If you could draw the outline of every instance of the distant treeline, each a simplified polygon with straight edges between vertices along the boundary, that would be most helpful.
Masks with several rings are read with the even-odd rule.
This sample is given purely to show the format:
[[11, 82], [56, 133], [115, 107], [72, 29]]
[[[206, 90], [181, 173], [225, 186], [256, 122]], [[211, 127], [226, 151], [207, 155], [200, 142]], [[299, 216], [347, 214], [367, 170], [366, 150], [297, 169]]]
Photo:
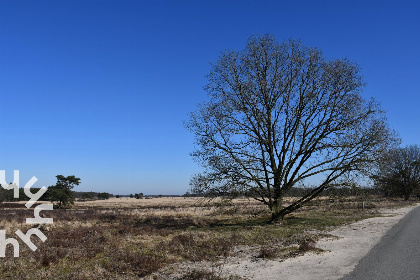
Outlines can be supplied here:
[[[23, 201], [28, 201], [31, 199], [24, 193], [24, 189], [23, 188], [19, 188], [19, 196], [18, 198], [14, 198], [14, 191], [13, 189], [9, 190], [4, 189], [0, 184], [0, 202], [4, 202]], [[31, 188], [31, 192], [33, 193], [37, 193], [40, 189], [41, 188]], [[44, 198], [46, 197], [45, 194], [38, 200], [48, 200]]]
[[[101, 200], [108, 199], [114, 197], [124, 197], [147, 198], [172, 197], [181, 197], [184, 195], [143, 195], [142, 193], [138, 194], [124, 195], [115, 195], [110, 193], [104, 192], [87, 192], [73, 191], [74, 198], [78, 200]], [[14, 198], [13, 189], [9, 190], [4, 189], [0, 184], [0, 202], [8, 202], [27, 201], [30, 199], [24, 192], [24, 188], [19, 188], [19, 198]], [[40, 198], [40, 201], [51, 201], [48, 189], [45, 194]], [[31, 192], [34, 193], [38, 192], [41, 188], [30, 188]]]
[[[375, 195], [379, 195], [383, 194], [380, 190], [376, 188], [362, 187], [356, 187], [352, 188], [343, 186], [344, 187], [332, 187], [325, 190], [319, 195], [326, 197], [333, 196], [354, 196]], [[203, 193], [192, 193], [188, 192], [182, 196], [187, 197], [228, 197], [232, 198], [239, 197], [259, 197], [251, 192], [245, 193], [217, 193], [213, 192]], [[314, 189], [310, 188], [306, 188], [292, 187], [285, 196], [292, 197], [302, 197], [309, 193]]]
[[[29, 201], [30, 199], [25, 193], [23, 188], [19, 188], [19, 198], [14, 198], [14, 189], [8, 190], [4, 189], [0, 184], [0, 202], [10, 202], [25, 201]], [[76, 199], [85, 200], [100, 200], [109, 199], [110, 197], [114, 197], [114, 195], [106, 192], [99, 193], [97, 192], [78, 192], [74, 191], [73, 194]], [[39, 200], [42, 201], [51, 201], [48, 189], [44, 194]], [[31, 193], [37, 193], [41, 188], [31, 188]]]
[[[199, 193], [192, 193], [188, 192], [183, 195], [137, 195], [139, 194], [131, 195], [115, 195], [105, 192], [82, 192], [74, 191], [73, 193], [75, 198], [79, 200], [104, 200], [113, 197], [120, 198], [124, 197], [147, 198], [172, 197], [203, 197], [207, 196], [218, 197], [235, 197], [252, 196], [252, 193]], [[332, 187], [322, 192], [320, 196], [349, 196], [372, 195], [378, 195], [383, 194], [379, 189], [375, 188], [361, 187], [362, 188], [339, 187]], [[0, 186], [0, 202], [27, 201], [30, 199], [24, 192], [24, 188], [19, 188], [19, 198], [14, 198], [13, 194], [13, 190], [6, 190]], [[310, 188], [302, 188], [294, 187], [290, 189], [286, 196], [295, 197], [301, 197], [313, 190]], [[50, 198], [48, 190], [41, 198], [40, 201], [50, 201]], [[34, 193], [38, 192], [41, 188], [31, 188], [31, 192]]]
[[[349, 196], [372, 195], [382, 195], [381, 191], [376, 188], [364, 187], [353, 187], [355, 188], [347, 187], [331, 187], [321, 192], [320, 196]], [[287, 195], [293, 197], [301, 197], [313, 190], [312, 188], [291, 188]]]
[[74, 196], [76, 199], [83, 200], [99, 200], [110, 199], [108, 198], [114, 197], [114, 195], [106, 192], [76, 192], [75, 190], [74, 195]]
[[117, 195], [114, 197], [119, 198], [127, 197], [134, 198], [139, 198], [137, 199], [146, 198], [153, 198], [170, 197], [182, 197], [186, 195], [145, 195], [142, 193], [134, 193], [136, 194], [122, 195]]

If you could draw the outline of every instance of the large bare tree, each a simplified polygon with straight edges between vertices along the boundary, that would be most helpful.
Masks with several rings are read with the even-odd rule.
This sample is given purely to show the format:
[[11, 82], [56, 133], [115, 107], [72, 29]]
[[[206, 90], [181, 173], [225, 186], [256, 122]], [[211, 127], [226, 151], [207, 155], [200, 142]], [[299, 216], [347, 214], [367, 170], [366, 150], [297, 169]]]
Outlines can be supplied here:
[[[205, 88], [210, 100], [199, 105], [199, 109], [191, 114], [187, 126], [195, 135], [197, 150], [191, 154], [203, 164], [205, 171], [192, 177], [193, 190], [197, 192], [250, 194], [267, 205], [272, 213], [272, 220], [278, 220], [299, 208], [350, 172], [359, 171], [372, 161], [378, 153], [384, 150], [391, 142], [391, 135], [382, 112], [375, 101], [366, 102], [359, 94], [364, 84], [357, 65], [346, 59], [326, 60], [320, 50], [303, 46], [300, 41], [290, 40], [279, 44], [271, 35], [251, 36], [244, 51], [224, 51], [207, 76], [209, 81]], [[306, 180], [317, 182], [316, 187], [287, 206], [283, 205], [283, 198], [292, 187]]]

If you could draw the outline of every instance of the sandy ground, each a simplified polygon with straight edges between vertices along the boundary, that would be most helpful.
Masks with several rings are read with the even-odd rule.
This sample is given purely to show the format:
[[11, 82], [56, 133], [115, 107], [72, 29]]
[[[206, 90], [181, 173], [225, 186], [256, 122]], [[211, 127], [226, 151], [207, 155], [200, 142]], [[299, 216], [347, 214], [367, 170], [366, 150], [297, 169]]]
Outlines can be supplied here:
[[223, 267], [223, 274], [231, 274], [240, 276], [245, 279], [255, 279], [268, 280], [274, 279], [303, 280], [307, 279], [314, 280], [321, 280], [339, 279], [353, 270], [361, 258], [367, 254], [376, 243], [402, 218], [412, 209], [420, 204], [412, 206], [398, 209], [381, 209], [382, 216], [363, 220], [352, 224], [340, 227], [328, 233], [339, 238], [325, 238], [318, 241], [316, 247], [326, 250], [326, 252], [320, 254], [310, 253], [294, 258], [288, 259], [282, 262], [273, 260], [263, 260], [252, 258], [230, 258]]

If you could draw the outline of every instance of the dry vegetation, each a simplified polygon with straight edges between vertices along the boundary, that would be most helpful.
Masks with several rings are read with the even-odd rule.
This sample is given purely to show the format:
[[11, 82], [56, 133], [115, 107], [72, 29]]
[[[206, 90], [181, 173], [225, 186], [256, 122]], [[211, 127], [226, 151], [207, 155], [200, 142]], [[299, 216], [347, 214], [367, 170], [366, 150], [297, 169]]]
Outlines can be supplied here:
[[[7, 250], [7, 256], [0, 262], [0, 279], [137, 279], [141, 277], [156, 279], [222, 279], [218, 271], [226, 258], [238, 254], [251, 254], [256, 258], [288, 258], [301, 254], [309, 250], [316, 250], [316, 242], [329, 228], [375, 215], [378, 208], [403, 206], [410, 202], [372, 197], [365, 201], [364, 211], [360, 198], [330, 198], [318, 198], [301, 210], [287, 217], [281, 225], [267, 224], [269, 214], [265, 206], [253, 200], [239, 199], [229, 202], [218, 200], [207, 203], [197, 198], [162, 198], [146, 199], [116, 198], [104, 201], [78, 202], [72, 209], [48, 211], [43, 216], [54, 217], [54, 224], [41, 228], [48, 238], [45, 243], [40, 242], [36, 236], [31, 239], [39, 247], [34, 253], [21, 241], [20, 258], [13, 258], [10, 244]], [[25, 219], [33, 216], [33, 209], [27, 210], [22, 203], [2, 203], [0, 207], [1, 222], [0, 229], [6, 229], [6, 237], [15, 237], [14, 233], [18, 228], [24, 232], [32, 226], [25, 224]], [[211, 264], [204, 269], [202, 263]]]

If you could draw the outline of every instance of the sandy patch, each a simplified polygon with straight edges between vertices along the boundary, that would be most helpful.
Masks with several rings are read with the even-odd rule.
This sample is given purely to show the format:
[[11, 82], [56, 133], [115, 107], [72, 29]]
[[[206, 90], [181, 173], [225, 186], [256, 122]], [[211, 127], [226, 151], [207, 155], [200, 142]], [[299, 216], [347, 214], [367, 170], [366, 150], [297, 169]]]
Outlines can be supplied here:
[[363, 220], [352, 224], [340, 227], [328, 233], [339, 238], [325, 238], [318, 241], [316, 246], [328, 251], [320, 254], [310, 253], [283, 261], [269, 260], [255, 260], [255, 258], [231, 258], [223, 265], [223, 274], [237, 275], [247, 279], [257, 279], [266, 280], [277, 279], [300, 280], [310, 279], [313, 280], [327, 280], [338, 279], [351, 272], [359, 262], [386, 233], [389, 230], [412, 209], [420, 204], [412, 206], [398, 209], [381, 209], [382, 216]]

